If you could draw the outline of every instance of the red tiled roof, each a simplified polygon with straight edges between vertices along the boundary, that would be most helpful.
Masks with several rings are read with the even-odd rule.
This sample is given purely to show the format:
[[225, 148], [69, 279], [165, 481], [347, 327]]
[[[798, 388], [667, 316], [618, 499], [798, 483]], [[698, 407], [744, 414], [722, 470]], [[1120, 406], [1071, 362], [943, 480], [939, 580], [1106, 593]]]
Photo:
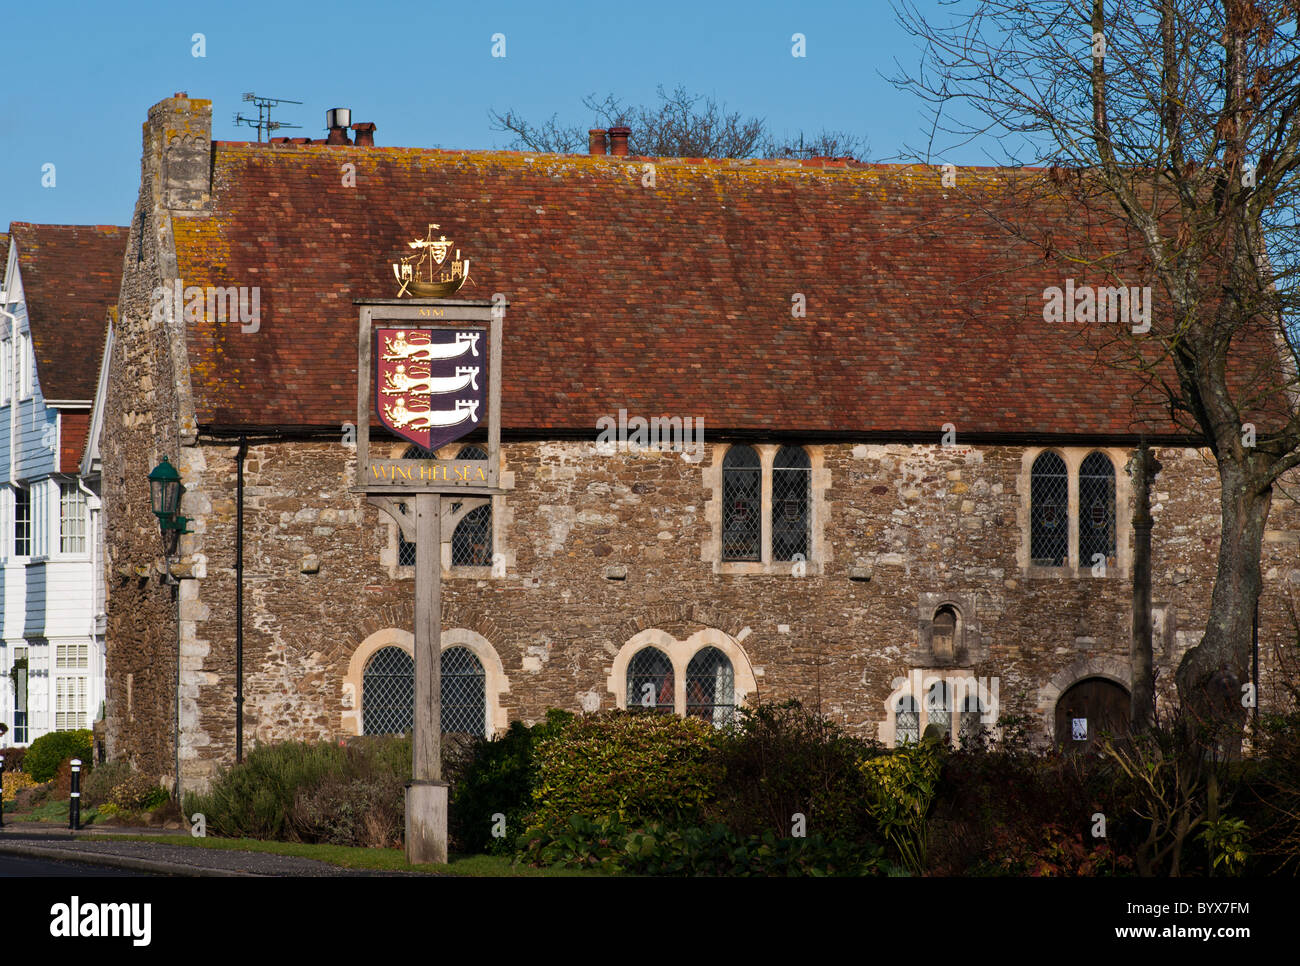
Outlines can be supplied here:
[[[1108, 436], [1134, 434], [1135, 377], [1095, 364], [1095, 351], [1069, 329], [1044, 323], [1042, 290], [1080, 273], [1012, 241], [970, 198], [997, 195], [998, 171], [962, 168], [965, 192], [944, 189], [935, 169], [836, 163], [657, 160], [654, 187], [643, 187], [644, 159], [215, 142], [212, 216], [173, 219], [178, 263], [186, 285], [261, 286], [261, 329], [245, 335], [236, 321], [187, 325], [197, 418], [205, 427], [337, 425], [355, 419], [356, 311], [352, 299], [396, 295], [390, 262], [433, 222], [469, 256], [473, 280], [457, 298], [506, 297], [502, 426], [507, 429], [588, 430], [606, 414], [703, 416], [708, 430], [932, 434], [951, 422], [959, 434], [1072, 434]], [[343, 162], [356, 164], [355, 187], [344, 187]], [[791, 314], [794, 294], [806, 297], [806, 316]], [[1043, 222], [1068, 223], [1075, 212], [1057, 211]], [[1147, 431], [1174, 431], [1165, 419]]]
[[72, 226], [11, 223], [10, 232], [17, 250], [36, 362], [36, 373], [45, 399], [93, 401], [106, 328], [106, 311], [118, 301], [128, 229], [114, 226]]
[[87, 410], [65, 410], [60, 415], [61, 431], [58, 472], [67, 473], [78, 473], [85, 449], [92, 414]]

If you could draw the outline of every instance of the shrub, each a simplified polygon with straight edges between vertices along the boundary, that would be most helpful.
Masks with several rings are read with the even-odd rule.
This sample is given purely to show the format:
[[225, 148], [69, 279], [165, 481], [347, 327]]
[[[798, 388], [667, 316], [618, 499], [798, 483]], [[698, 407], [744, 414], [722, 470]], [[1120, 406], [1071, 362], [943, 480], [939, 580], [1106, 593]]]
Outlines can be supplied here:
[[366, 777], [346, 778], [330, 775], [316, 785], [299, 788], [291, 818], [292, 837], [305, 842], [351, 846], [384, 848], [400, 846], [404, 830], [404, 780], [391, 772], [376, 772]]
[[719, 734], [711, 725], [695, 719], [648, 712], [615, 711], [570, 719], [557, 733], [542, 740], [536, 749], [537, 779], [532, 795], [535, 808], [529, 822], [530, 827], [568, 821], [571, 816], [584, 816], [593, 820], [614, 819], [623, 823], [661, 822], [676, 827], [695, 824], [705, 803], [713, 797], [722, 773], [712, 754]]
[[107, 801], [121, 811], [150, 811], [166, 803], [170, 797], [169, 792], [142, 775], [132, 774], [113, 786]]
[[802, 707], [797, 701], [740, 710], [738, 727], [719, 736], [717, 757], [725, 776], [706, 812], [713, 821], [724, 823], [742, 836], [758, 836], [771, 831], [778, 840], [791, 834], [794, 814], [805, 815], [807, 834], [866, 843], [875, 838], [875, 826], [861, 806], [867, 794], [867, 783], [858, 763], [880, 752], [878, 744], [848, 735], [824, 717]]
[[[537, 775], [536, 749], [542, 740], [557, 735], [574, 716], [552, 708], [544, 721], [532, 726], [514, 721], [506, 733], [490, 740], [478, 740], [447, 762], [447, 774], [452, 786], [450, 814], [450, 833], [455, 849], [460, 852], [507, 854], [514, 852], [514, 840], [525, 827], [527, 817], [533, 806], [532, 791]], [[506, 835], [500, 836], [492, 834], [498, 824], [493, 817], [503, 815]]]
[[0, 748], [0, 754], [4, 759], [4, 769], [5, 773], [22, 771], [24, 762], [28, 749], [25, 747], [14, 747], [10, 748]]
[[131, 764], [126, 761], [106, 761], [95, 768], [89, 775], [84, 777], [82, 783], [82, 795], [83, 805], [87, 807], [97, 807], [108, 802], [113, 789], [132, 774]]
[[868, 782], [867, 810], [878, 824], [882, 833], [895, 845], [908, 868], [919, 874], [924, 870], [928, 840], [928, 813], [936, 791], [942, 767], [941, 747], [928, 738], [918, 744], [905, 746], [890, 753], [864, 761], [860, 767]]
[[776, 837], [770, 830], [759, 836], [742, 836], [721, 823], [673, 829], [654, 822], [635, 829], [611, 819], [595, 821], [576, 814], [564, 822], [556, 822], [548, 827], [530, 830], [521, 840], [521, 855], [533, 865], [597, 868], [610, 873], [664, 876], [771, 876], [882, 875], [889, 867], [881, 858], [879, 847], [857, 847], [845, 842], [828, 842], [818, 834], [807, 837]]
[[23, 772], [17, 771], [13, 772], [5, 772], [3, 778], [3, 801], [12, 802], [16, 800], [17, 794], [20, 790], [33, 787], [37, 785], [31, 776]]
[[300, 837], [293, 823], [300, 792], [308, 792], [303, 820], [311, 828], [311, 793], [331, 779], [369, 778], [376, 774], [394, 774], [401, 785], [411, 778], [411, 738], [377, 737], [351, 740], [346, 746], [327, 742], [289, 742], [256, 746], [243, 763], [220, 771], [207, 794], [186, 794], [183, 805], [185, 814], [204, 813], [209, 833], [222, 836], [296, 840]]
[[36, 782], [44, 782], [53, 779], [61, 763], [73, 758], [80, 758], [86, 771], [92, 766], [92, 733], [88, 730], [69, 731], [52, 732], [36, 739], [30, 746], [23, 761], [24, 768]]

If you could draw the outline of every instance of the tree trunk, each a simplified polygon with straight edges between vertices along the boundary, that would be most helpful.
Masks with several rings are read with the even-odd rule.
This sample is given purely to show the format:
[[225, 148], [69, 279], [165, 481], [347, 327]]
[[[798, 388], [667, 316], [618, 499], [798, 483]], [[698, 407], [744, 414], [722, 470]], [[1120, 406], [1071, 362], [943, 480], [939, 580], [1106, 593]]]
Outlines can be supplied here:
[[1217, 571], [1205, 634], [1200, 643], [1186, 653], [1175, 676], [1184, 713], [1199, 745], [1232, 755], [1239, 753], [1246, 713], [1242, 687], [1250, 681], [1252, 622], [1261, 588], [1262, 537], [1271, 503], [1271, 486], [1259, 487], [1242, 464], [1220, 459], [1219, 468], [1221, 483], [1221, 529]]
[[1132, 674], [1132, 687], [1130, 701], [1130, 731], [1135, 734], [1146, 733], [1154, 723], [1155, 701], [1152, 643], [1151, 590], [1151, 534], [1153, 523], [1150, 511], [1150, 491], [1153, 479], [1161, 466], [1143, 440], [1132, 461], [1132, 474], [1134, 482], [1135, 506], [1133, 518], [1134, 538], [1133, 582], [1133, 621], [1130, 655]]

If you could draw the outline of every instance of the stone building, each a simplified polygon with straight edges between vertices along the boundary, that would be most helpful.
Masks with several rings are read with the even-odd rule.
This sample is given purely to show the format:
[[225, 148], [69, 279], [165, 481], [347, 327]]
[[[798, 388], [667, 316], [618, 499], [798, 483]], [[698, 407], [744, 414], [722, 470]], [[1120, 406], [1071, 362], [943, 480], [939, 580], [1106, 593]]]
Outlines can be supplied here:
[[126, 229], [112, 226], [60, 226], [13, 223], [7, 236], [0, 235], [0, 664], [7, 678], [0, 690], [0, 718], [9, 728], [5, 742], [23, 746], [51, 731], [89, 728], [100, 715], [104, 700], [106, 620], [102, 560], [102, 531], [97, 472], [86, 463], [93, 403], [99, 382], [105, 335], [118, 292]]
[[[211, 102], [178, 95], [154, 105], [144, 126], [140, 197], [132, 218], [103, 414], [103, 488], [109, 523], [108, 752], [196, 788], [236, 754], [237, 635], [242, 637], [245, 742], [329, 738], [399, 727], [408, 715], [414, 552], [391, 521], [354, 492], [357, 298], [393, 297], [392, 257], [434, 223], [471, 258], [470, 299], [506, 295], [501, 496], [448, 511], [443, 560], [444, 728], [489, 733], [557, 707], [583, 711], [645, 703], [722, 722], [741, 701], [798, 698], [857, 732], [892, 744], [941, 723], [956, 739], [996, 714], [1024, 714], [1044, 741], [1090, 740], [1130, 683], [1132, 492], [1126, 464], [1143, 432], [1164, 464], [1154, 488], [1155, 652], [1163, 703], [1179, 658], [1200, 637], [1215, 563], [1217, 468], [1195, 442], [1163, 419], [1125, 373], [1102, 366], [1070, 327], [1044, 324], [1042, 291], [1062, 281], [1062, 268], [1016, 247], [969, 202], [973, 191], [994, 205], [1000, 171], [964, 169], [954, 191], [931, 169], [862, 165], [842, 160], [778, 162], [629, 158], [619, 130], [585, 156], [422, 150], [351, 144], [340, 128], [328, 144], [211, 142]], [[1260, 620], [1261, 704], [1282, 700], [1268, 657], [1290, 630], [1285, 603], [1297, 592], [1300, 509], [1279, 497], [1269, 529]], [[145, 477], [164, 455], [181, 471], [190, 526], [167, 584]], [[371, 446], [400, 457], [407, 444], [376, 435]], [[643, 448], [653, 430], [671, 445]]]

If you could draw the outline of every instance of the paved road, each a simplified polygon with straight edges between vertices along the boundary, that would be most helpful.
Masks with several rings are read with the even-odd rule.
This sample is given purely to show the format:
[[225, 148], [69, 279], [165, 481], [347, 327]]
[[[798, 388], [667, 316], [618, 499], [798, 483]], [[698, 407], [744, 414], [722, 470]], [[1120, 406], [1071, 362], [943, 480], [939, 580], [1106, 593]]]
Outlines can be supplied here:
[[147, 876], [151, 873], [92, 865], [82, 863], [0, 854], [0, 877], [88, 877]]

